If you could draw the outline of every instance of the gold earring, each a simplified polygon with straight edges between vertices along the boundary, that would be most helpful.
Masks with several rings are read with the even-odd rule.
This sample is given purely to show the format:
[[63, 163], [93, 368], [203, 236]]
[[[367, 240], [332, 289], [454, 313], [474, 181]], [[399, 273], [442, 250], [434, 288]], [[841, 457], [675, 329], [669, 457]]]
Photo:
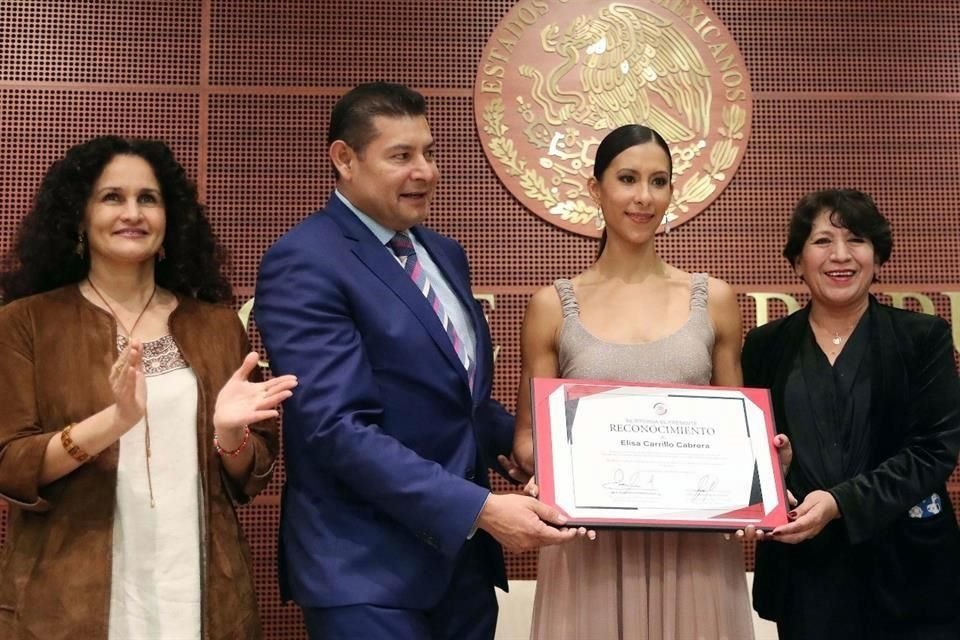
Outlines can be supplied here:
[[157, 254], [157, 262], [161, 262], [166, 259], [165, 248], [162, 244]]
[[599, 230], [603, 229], [605, 226], [605, 222], [603, 214], [602, 209], [598, 207], [596, 212], [595, 219], [596, 228]]
[[664, 226], [664, 233], [669, 235], [671, 227], [670, 222], [670, 218], [668, 214], [663, 215], [665, 219]]
[[86, 253], [86, 233], [81, 229], [78, 233], [78, 238], [77, 243], [75, 249], [75, 254], [81, 258], [84, 258]]

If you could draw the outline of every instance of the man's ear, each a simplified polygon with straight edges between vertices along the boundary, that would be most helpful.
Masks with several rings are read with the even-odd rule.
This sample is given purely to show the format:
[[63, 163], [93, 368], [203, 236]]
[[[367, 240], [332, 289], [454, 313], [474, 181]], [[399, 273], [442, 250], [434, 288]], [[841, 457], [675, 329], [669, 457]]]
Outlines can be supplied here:
[[336, 140], [330, 145], [329, 152], [329, 156], [332, 163], [337, 170], [341, 178], [349, 180], [352, 176], [352, 171], [356, 161], [356, 155], [353, 149], [342, 140]]

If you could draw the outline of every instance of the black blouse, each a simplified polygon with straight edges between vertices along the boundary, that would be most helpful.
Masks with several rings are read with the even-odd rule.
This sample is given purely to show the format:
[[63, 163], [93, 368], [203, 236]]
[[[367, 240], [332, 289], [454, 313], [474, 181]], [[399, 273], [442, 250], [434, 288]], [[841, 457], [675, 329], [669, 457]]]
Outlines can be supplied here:
[[817, 489], [826, 490], [868, 469], [871, 459], [870, 409], [871, 393], [870, 358], [870, 324], [867, 311], [862, 317], [832, 366], [820, 348], [812, 331], [808, 326], [788, 377], [784, 394], [785, 409], [791, 420], [789, 435], [793, 443], [794, 459], [789, 476], [790, 487], [799, 501], [810, 492]]

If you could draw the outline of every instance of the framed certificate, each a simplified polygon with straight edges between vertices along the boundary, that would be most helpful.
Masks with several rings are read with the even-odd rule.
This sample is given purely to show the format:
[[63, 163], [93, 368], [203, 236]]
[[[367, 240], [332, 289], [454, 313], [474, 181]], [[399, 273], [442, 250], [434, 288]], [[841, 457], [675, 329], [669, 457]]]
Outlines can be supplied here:
[[783, 475], [773, 440], [775, 432], [768, 390], [764, 389], [624, 383], [601, 381], [534, 378], [532, 382], [533, 427], [537, 478], [541, 500], [561, 510], [574, 526], [734, 530], [751, 525], [767, 531], [788, 521]]

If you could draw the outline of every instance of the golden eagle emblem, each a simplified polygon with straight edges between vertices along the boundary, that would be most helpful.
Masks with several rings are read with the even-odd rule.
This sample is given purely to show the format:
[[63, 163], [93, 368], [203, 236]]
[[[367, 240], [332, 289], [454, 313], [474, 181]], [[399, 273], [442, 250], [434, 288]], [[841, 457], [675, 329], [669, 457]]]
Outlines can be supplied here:
[[[675, 197], [665, 219], [683, 222], [697, 214], [728, 183], [745, 150], [749, 127], [750, 91], [746, 73], [735, 44], [706, 6], [693, 23], [663, 7], [620, 3], [600, 3], [592, 13], [582, 13], [585, 4], [533, 0], [513, 20], [508, 13], [489, 42], [475, 89], [478, 123], [485, 149], [497, 174], [521, 200], [542, 217], [577, 232], [596, 236], [597, 211], [584, 189], [592, 170], [593, 149], [606, 132], [624, 124], [641, 123], [656, 129], [671, 143], [674, 167]], [[541, 9], [539, 19], [531, 24], [532, 9]]]

